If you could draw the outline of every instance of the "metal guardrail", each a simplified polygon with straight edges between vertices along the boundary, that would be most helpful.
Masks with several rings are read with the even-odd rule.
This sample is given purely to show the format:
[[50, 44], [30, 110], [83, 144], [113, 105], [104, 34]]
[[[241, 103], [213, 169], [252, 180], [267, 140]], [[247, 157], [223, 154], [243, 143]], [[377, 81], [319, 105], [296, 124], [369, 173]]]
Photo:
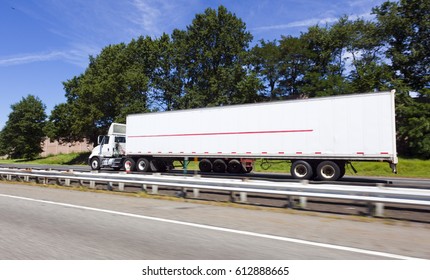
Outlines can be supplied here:
[[9, 180], [29, 181], [33, 177], [37, 182], [47, 184], [49, 179], [55, 179], [56, 184], [69, 186], [76, 181], [83, 185], [87, 182], [90, 188], [95, 188], [95, 183], [106, 183], [108, 189], [112, 190], [114, 184], [118, 184], [118, 191], [124, 191], [124, 185], [137, 185], [150, 194], [158, 194], [158, 186], [176, 188], [181, 188], [182, 190], [193, 189], [194, 198], [198, 198], [200, 190], [213, 190], [230, 192], [232, 194], [240, 194], [239, 202], [247, 202], [247, 193], [260, 194], [279, 195], [286, 196], [290, 201], [292, 197], [299, 197], [302, 208], [306, 204], [306, 198], [311, 197], [318, 198], [361, 201], [367, 202], [372, 206], [369, 210], [375, 216], [383, 216], [384, 203], [415, 205], [420, 206], [430, 206], [430, 190], [391, 188], [380, 185], [376, 187], [369, 187], [331, 184], [317, 185], [310, 184], [306, 181], [298, 182], [276, 182], [259, 180], [206, 178], [185, 176], [173, 176], [157, 174], [131, 174], [121, 173], [117, 174], [101, 173], [90, 173], [67, 171], [18, 170], [14, 169], [0, 169], [0, 179]]

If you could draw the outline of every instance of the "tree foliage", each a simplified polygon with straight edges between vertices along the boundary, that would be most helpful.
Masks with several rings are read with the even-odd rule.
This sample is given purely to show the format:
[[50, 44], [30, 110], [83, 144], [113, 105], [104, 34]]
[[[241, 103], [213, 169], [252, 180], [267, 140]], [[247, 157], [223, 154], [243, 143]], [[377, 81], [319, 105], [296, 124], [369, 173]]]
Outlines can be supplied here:
[[259, 83], [255, 75], [250, 74], [247, 70], [246, 65], [247, 48], [252, 39], [252, 35], [247, 31], [244, 22], [231, 13], [225, 7], [221, 6], [216, 10], [207, 8], [204, 14], [197, 14], [192, 23], [185, 31], [174, 30], [173, 35], [173, 40], [179, 52], [184, 89], [179, 108], [191, 108], [254, 102], [257, 97], [257, 91]]
[[28, 95], [19, 102], [11, 105], [12, 112], [9, 115], [8, 120], [0, 135], [0, 151], [4, 154], [8, 155], [10, 158], [17, 159], [21, 158], [26, 159], [31, 159], [39, 155], [43, 151], [41, 145], [45, 138], [44, 129], [45, 122], [47, 117], [45, 111], [45, 106], [40, 99], [32, 95]]

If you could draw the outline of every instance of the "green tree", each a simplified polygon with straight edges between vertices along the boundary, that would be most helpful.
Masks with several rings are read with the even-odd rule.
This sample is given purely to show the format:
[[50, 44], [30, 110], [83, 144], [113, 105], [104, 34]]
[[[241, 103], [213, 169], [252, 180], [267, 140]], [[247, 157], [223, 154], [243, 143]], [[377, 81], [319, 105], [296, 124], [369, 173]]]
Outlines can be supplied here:
[[[112, 122], [124, 122], [127, 114], [144, 112], [149, 110], [153, 98], [149, 89], [151, 79], [156, 67], [157, 57], [154, 51], [154, 41], [149, 37], [140, 37], [136, 40], [132, 40], [128, 45], [122, 43], [105, 47], [100, 54], [95, 57], [90, 57], [90, 63], [84, 74], [63, 83], [66, 93], [67, 105], [55, 108], [51, 117], [49, 127], [50, 135], [57, 139], [62, 138], [81, 139], [85, 138], [91, 142], [95, 142], [99, 134], [105, 133]], [[69, 133], [64, 132], [64, 127], [68, 128]], [[66, 118], [61, 120], [56, 118]]]
[[276, 100], [281, 93], [278, 86], [281, 75], [281, 55], [280, 48], [276, 40], [272, 41], [266, 41], [262, 40], [258, 43], [261, 45], [256, 45], [250, 52], [250, 58], [251, 62], [255, 68], [255, 70], [258, 74], [259, 78], [263, 80], [267, 85], [265, 88], [268, 88], [264, 94], [269, 96], [270, 100]]
[[428, 99], [421, 98], [419, 99], [415, 99], [410, 96], [408, 90], [406, 90], [397, 95], [396, 100], [396, 110], [397, 132], [397, 146], [399, 153], [404, 156], [430, 159], [430, 103]]
[[306, 45], [306, 42], [300, 38], [289, 36], [283, 36], [280, 42], [280, 54], [281, 58], [280, 65], [280, 72], [281, 76], [279, 84], [280, 91], [282, 96], [287, 96], [295, 98], [301, 98], [304, 93], [302, 90], [305, 74], [310, 70], [310, 60], [311, 54]]
[[260, 84], [255, 74], [251, 72], [247, 64], [247, 49], [253, 35], [246, 31], [245, 23], [221, 5], [218, 10], [206, 9], [204, 14], [197, 14], [192, 23], [185, 31], [174, 30], [172, 37], [176, 50], [180, 50], [178, 61], [181, 65], [179, 71], [184, 87], [181, 99], [181, 108], [190, 108], [211, 106], [254, 102], [258, 97], [257, 91]]
[[304, 84], [301, 88], [302, 92], [309, 96], [327, 96], [351, 93], [351, 89], [350, 84], [344, 76], [345, 67], [344, 54], [346, 41], [347, 31], [345, 27], [346, 19], [342, 17], [334, 28], [314, 26], [309, 28], [307, 33], [302, 34], [301, 37], [305, 42], [309, 51], [309, 68], [304, 75]]
[[[390, 62], [391, 73], [393, 77], [391, 83], [401, 94], [398, 95], [396, 112], [398, 139], [397, 144], [400, 155], [417, 157], [430, 158], [430, 38], [430, 2], [422, 0], [402, 0], [398, 2], [388, 1], [373, 9], [377, 19], [377, 26], [382, 32], [386, 48], [386, 57]], [[417, 99], [409, 96], [411, 92], [418, 95]]]
[[39, 155], [43, 150], [41, 145], [45, 137], [44, 128], [46, 119], [45, 106], [39, 98], [32, 95], [28, 95], [19, 102], [11, 105], [12, 112], [9, 115], [8, 120], [0, 135], [0, 149], [2, 153], [7, 155], [14, 159], [18, 158], [31, 159]]
[[180, 102], [182, 95], [182, 91], [184, 83], [183, 76], [183, 68], [179, 64], [181, 52], [177, 49], [175, 47], [169, 35], [163, 34], [155, 43], [157, 58], [157, 66], [153, 75], [151, 86], [154, 93], [155, 100], [157, 103], [156, 108], [163, 109], [169, 111], [175, 109], [180, 108]]
[[425, 95], [430, 96], [430, 1], [426, 0], [402, 0], [398, 2], [393, 2], [387, 1], [380, 6], [373, 9], [378, 21], [378, 27], [384, 32], [386, 41], [388, 45], [387, 56], [391, 61], [392, 71], [407, 85], [414, 91], [418, 92], [421, 96]]

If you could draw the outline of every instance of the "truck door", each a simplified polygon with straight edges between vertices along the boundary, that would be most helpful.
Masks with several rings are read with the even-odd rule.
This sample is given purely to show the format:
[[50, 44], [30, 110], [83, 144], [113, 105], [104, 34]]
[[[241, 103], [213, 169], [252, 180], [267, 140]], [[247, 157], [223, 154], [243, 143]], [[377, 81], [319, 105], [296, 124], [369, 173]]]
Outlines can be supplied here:
[[109, 136], [104, 136], [100, 144], [101, 146], [101, 155], [104, 157], [112, 157], [113, 152], [113, 148], [111, 144], [109, 142], [111, 137]]

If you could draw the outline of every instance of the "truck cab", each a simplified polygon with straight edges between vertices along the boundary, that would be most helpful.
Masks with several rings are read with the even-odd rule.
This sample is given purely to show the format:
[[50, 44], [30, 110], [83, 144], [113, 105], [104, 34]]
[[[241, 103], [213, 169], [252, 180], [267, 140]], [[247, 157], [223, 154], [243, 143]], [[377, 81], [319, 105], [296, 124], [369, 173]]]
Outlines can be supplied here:
[[98, 170], [105, 167], [112, 168], [115, 170], [121, 169], [123, 165], [123, 161], [126, 149], [126, 124], [112, 123], [110, 127], [107, 135], [102, 135], [98, 136], [97, 146], [93, 148], [91, 155], [89, 157], [89, 164], [92, 170]]

